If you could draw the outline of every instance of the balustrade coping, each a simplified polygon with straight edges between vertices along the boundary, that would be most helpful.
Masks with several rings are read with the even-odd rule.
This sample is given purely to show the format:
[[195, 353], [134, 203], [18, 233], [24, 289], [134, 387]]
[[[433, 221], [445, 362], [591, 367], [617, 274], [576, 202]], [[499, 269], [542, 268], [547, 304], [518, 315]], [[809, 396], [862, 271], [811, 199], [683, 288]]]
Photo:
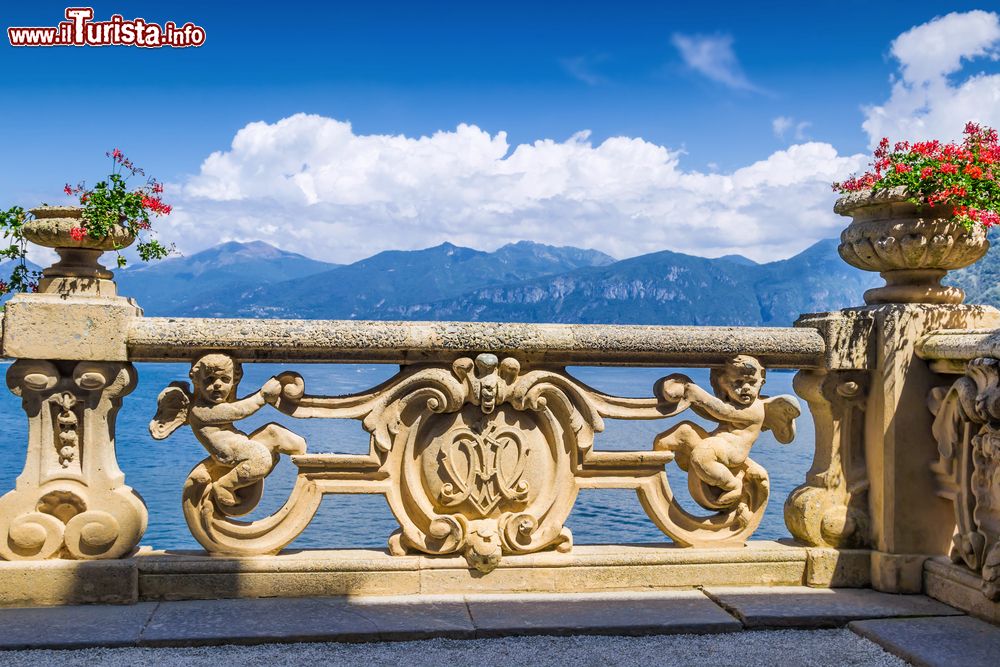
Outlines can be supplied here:
[[916, 343], [916, 353], [922, 360], [934, 361], [967, 362], [973, 359], [983, 357], [1000, 357], [1000, 332], [995, 329], [964, 329], [935, 331], [924, 336]]
[[463, 353], [486, 352], [513, 356], [526, 361], [564, 365], [707, 366], [718, 365], [738, 354], [754, 355], [768, 368], [822, 368], [825, 343], [819, 332], [810, 328], [507, 323], [251, 319], [143, 317], [131, 321], [127, 341], [129, 361], [190, 361], [193, 356], [211, 350], [225, 351], [241, 361], [275, 362], [410, 363], [450, 361]]

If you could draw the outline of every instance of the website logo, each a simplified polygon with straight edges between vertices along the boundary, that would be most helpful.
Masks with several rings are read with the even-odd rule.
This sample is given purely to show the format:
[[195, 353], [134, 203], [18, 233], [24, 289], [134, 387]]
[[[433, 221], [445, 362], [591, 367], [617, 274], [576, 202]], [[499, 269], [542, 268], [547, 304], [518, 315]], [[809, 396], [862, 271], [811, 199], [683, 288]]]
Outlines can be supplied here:
[[143, 48], [154, 48], [169, 47], [176, 48], [197, 47], [204, 44], [206, 37], [205, 29], [190, 22], [179, 26], [173, 21], [168, 21], [161, 25], [138, 17], [128, 20], [119, 14], [114, 14], [106, 21], [93, 21], [94, 11], [92, 7], [69, 7], [65, 9], [65, 20], [52, 27], [8, 27], [7, 32], [10, 44], [15, 47], [98, 46], [133, 46]]

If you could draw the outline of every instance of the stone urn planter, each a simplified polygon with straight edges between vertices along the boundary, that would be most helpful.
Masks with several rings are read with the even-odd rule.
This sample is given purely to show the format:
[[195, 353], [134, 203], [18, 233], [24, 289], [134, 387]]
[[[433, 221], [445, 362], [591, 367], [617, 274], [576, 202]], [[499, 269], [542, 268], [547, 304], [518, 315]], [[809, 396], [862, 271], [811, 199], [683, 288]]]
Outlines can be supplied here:
[[22, 233], [27, 240], [39, 245], [55, 249], [61, 260], [43, 271], [44, 278], [85, 278], [110, 280], [114, 275], [97, 260], [103, 252], [125, 248], [135, 242], [135, 236], [124, 226], [114, 227], [109, 235], [99, 240], [88, 236], [75, 240], [70, 231], [81, 226], [84, 208], [75, 206], [42, 206], [30, 210], [35, 218], [25, 223]]
[[864, 296], [866, 304], [901, 303], [957, 304], [964, 300], [964, 291], [956, 287], [941, 285], [940, 281], [949, 271], [966, 267], [983, 257], [989, 248], [986, 232], [980, 225], [970, 230], [952, 217], [952, 207], [942, 204], [931, 208], [910, 202], [905, 188], [898, 187], [875, 192], [868, 190], [850, 193], [838, 199], [834, 207], [836, 213], [853, 218], [853, 222], [842, 232], [839, 253], [848, 264], [864, 270], [878, 271], [887, 285], [866, 291]]

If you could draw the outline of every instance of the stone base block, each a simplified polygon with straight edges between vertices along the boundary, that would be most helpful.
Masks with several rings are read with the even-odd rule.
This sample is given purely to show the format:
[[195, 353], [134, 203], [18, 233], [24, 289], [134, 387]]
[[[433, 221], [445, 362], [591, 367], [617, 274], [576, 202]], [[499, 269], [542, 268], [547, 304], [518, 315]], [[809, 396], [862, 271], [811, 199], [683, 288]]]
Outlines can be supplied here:
[[144, 549], [131, 559], [114, 561], [47, 561], [27, 563], [0, 563], [0, 605], [66, 604], [84, 602], [134, 602], [138, 600], [182, 600], [273, 597], [458, 595], [508, 593], [582, 593], [666, 591], [707, 586], [769, 586], [862, 587], [868, 584], [868, 552], [808, 548], [775, 542], [754, 542], [742, 549], [689, 549], [664, 544], [576, 546], [570, 554], [551, 552], [505, 557], [498, 568], [486, 575], [470, 568], [464, 557], [392, 556], [381, 550], [288, 551], [277, 556], [235, 557], [210, 556], [202, 552], [167, 552]]
[[140, 599], [163, 600], [259, 597], [348, 596], [487, 593], [641, 591], [689, 588], [704, 585], [801, 585], [806, 581], [809, 559], [808, 549], [761, 541], [742, 549], [687, 549], [664, 545], [576, 546], [570, 554], [551, 552], [505, 557], [499, 567], [487, 575], [471, 569], [463, 557], [391, 556], [379, 550], [352, 550], [291, 552], [273, 556], [231, 558], [207, 556], [199, 552], [183, 553], [143, 552], [138, 557]]
[[135, 560], [76, 561], [65, 560], [0, 562], [0, 606], [24, 606], [57, 605], [88, 603], [135, 603], [138, 599], [138, 570]]
[[177, 552], [143, 551], [135, 558], [138, 564], [140, 597], [145, 600], [184, 600], [230, 598], [402, 595], [420, 593], [419, 557], [393, 557], [382, 551], [368, 550], [335, 550], [331, 551], [288, 551], [275, 556], [233, 557], [210, 556], [202, 552]]
[[889, 593], [910, 594], [917, 594], [923, 592], [923, 566], [929, 556], [921, 554], [893, 554], [871, 551], [871, 586], [876, 590]]
[[871, 582], [871, 552], [867, 550], [853, 549], [807, 548], [808, 560], [805, 584], [811, 587], [822, 588], [867, 588]]
[[991, 601], [981, 591], [981, 576], [963, 566], [952, 563], [949, 559], [942, 557], [927, 560], [924, 567], [924, 579], [925, 591], [927, 595], [978, 618], [1000, 625], [1000, 602]]

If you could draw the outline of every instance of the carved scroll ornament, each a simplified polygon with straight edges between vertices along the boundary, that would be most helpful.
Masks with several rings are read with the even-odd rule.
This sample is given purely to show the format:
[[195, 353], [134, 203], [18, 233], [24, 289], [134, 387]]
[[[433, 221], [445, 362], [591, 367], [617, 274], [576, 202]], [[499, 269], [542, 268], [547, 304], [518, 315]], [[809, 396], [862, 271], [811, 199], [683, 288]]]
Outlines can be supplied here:
[[982, 574], [982, 592], [992, 600], [1000, 600], [1000, 359], [981, 358], [970, 361], [965, 375], [946, 388], [935, 388], [929, 398], [929, 407], [934, 414], [933, 433], [938, 443], [939, 459], [932, 467], [938, 481], [939, 495], [953, 501], [957, 525], [951, 556], [953, 561], [961, 563]]
[[[773, 430], [781, 443], [792, 440], [798, 407], [794, 397], [761, 398], [764, 370], [752, 357], [739, 357], [712, 373], [713, 395], [681, 375], [668, 376], [656, 384], [653, 398], [610, 397], [578, 382], [559, 368], [525, 367], [517, 359], [481, 354], [458, 359], [450, 365], [412, 365], [370, 392], [342, 397], [309, 396], [299, 375], [283, 372], [247, 398], [237, 400], [238, 363], [202, 358], [192, 367], [193, 391], [173, 384], [161, 393], [160, 410], [149, 426], [155, 437], [165, 437], [181, 424], [189, 424], [211, 455], [190, 474], [184, 493], [185, 515], [194, 535], [209, 552], [233, 554], [275, 553], [297, 536], [311, 520], [324, 493], [383, 493], [401, 527], [389, 539], [390, 553], [463, 554], [472, 568], [489, 573], [506, 554], [523, 554], [551, 548], [568, 552], [573, 542], [565, 524], [580, 488], [633, 488], [654, 523], [679, 545], [742, 545], [759, 524], [768, 498], [767, 472], [746, 456], [762, 430]], [[269, 403], [291, 417], [357, 419], [372, 436], [369, 455], [306, 454], [304, 442], [282, 427], [246, 435], [232, 423]], [[232, 518], [250, 511], [260, 498], [263, 480], [274, 464], [235, 485], [227, 482], [245, 461], [245, 454], [255, 442], [264, 446], [275, 461], [280, 453], [289, 453], [299, 472], [291, 497], [277, 513], [260, 521], [242, 522]], [[594, 450], [594, 435], [604, 429], [604, 419], [664, 419], [688, 410], [717, 424], [713, 429], [685, 421], [658, 435], [651, 450], [616, 452]], [[675, 459], [688, 473], [692, 495], [710, 514], [698, 517], [684, 510], [671, 493], [664, 466]]]
[[124, 476], [117, 464], [114, 448], [115, 417], [121, 405], [121, 399], [135, 387], [136, 375], [130, 363], [62, 362], [18, 360], [7, 371], [7, 386], [20, 397], [29, 422], [28, 451], [24, 469], [17, 479], [15, 489], [0, 498], [0, 557], [10, 561], [56, 558], [83, 559], [119, 558], [133, 551], [147, 526], [147, 510], [139, 497], [124, 482]]

